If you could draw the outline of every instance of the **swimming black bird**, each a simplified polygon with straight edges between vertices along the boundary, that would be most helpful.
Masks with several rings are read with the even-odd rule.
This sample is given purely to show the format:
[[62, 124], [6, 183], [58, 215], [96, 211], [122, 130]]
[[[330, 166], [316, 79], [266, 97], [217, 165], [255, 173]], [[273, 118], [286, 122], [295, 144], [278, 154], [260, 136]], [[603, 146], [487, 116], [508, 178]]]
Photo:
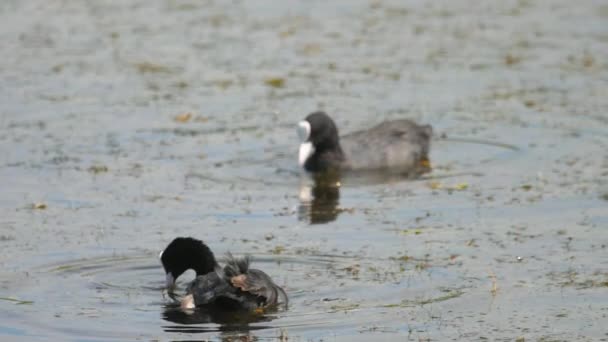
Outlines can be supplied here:
[[176, 279], [187, 270], [192, 268], [196, 273], [196, 278], [187, 286], [187, 294], [181, 301], [182, 308], [191, 309], [204, 306], [224, 310], [254, 310], [274, 306], [281, 303], [287, 306], [288, 300], [286, 293], [280, 286], [276, 285], [268, 275], [260, 270], [250, 268], [250, 258], [247, 256], [243, 258], [236, 258], [228, 253], [226, 264], [223, 268], [219, 266], [211, 250], [202, 241], [189, 237], [178, 237], [171, 242], [165, 250], [161, 252], [160, 259], [166, 273], [166, 284], [169, 291], [174, 288]]
[[410, 120], [404, 119], [383, 122], [369, 129], [355, 132], [339, 137], [336, 123], [324, 112], [319, 111], [310, 114], [302, 121], [298, 123], [297, 131], [301, 141], [299, 152], [299, 165], [309, 172], [352, 170], [364, 171], [368, 170], [382, 170], [410, 175], [420, 174], [429, 170], [428, 156], [433, 128], [429, 125], [419, 125]]

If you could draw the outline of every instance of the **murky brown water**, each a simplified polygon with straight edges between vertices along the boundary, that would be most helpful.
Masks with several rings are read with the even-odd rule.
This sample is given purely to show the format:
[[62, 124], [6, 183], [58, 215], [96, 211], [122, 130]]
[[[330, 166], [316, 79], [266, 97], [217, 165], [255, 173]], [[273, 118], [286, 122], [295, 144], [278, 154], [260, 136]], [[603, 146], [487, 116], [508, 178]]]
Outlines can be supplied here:
[[[3, 1], [0, 7], [0, 340], [198, 340], [204, 339], [361, 340], [607, 340], [608, 291], [608, 126], [608, 6], [602, 1], [511, 1], [484, 3], [469, 1], [282, 1]], [[413, 181], [372, 177], [343, 179], [340, 189], [317, 191], [297, 171], [295, 123], [316, 108], [330, 112], [344, 133], [371, 126], [387, 118], [410, 118], [433, 125], [437, 135], [432, 148], [433, 172]], [[156, 255], [173, 237], [190, 235], [206, 240], [216, 252], [249, 253], [291, 296], [291, 308], [251, 321], [182, 314], [162, 292], [164, 276]], [[301, 202], [302, 194], [317, 196]]]

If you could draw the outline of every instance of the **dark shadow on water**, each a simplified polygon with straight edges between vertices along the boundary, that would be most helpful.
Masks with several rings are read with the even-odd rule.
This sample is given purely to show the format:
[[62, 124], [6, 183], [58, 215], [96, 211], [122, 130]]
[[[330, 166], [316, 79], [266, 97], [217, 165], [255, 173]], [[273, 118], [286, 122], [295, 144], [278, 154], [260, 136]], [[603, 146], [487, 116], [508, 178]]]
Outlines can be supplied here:
[[194, 310], [184, 310], [176, 305], [166, 305], [162, 313], [162, 319], [169, 322], [176, 323], [176, 325], [166, 325], [161, 328], [167, 332], [190, 333], [227, 332], [249, 332], [249, 331], [273, 328], [273, 326], [256, 324], [252, 326], [253, 323], [270, 322], [274, 317], [256, 313], [239, 311], [227, 311], [212, 307], [206, 308], [198, 308]]

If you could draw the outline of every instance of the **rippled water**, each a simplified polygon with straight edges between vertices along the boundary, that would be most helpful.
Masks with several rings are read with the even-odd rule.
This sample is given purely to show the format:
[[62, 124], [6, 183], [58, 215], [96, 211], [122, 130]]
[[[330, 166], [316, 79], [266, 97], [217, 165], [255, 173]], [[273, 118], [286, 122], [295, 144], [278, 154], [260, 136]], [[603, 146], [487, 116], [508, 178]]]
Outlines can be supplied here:
[[[606, 340], [608, 268], [607, 151], [608, 66], [603, 58], [608, 51], [608, 7], [601, 1], [509, 1], [500, 3], [397, 1], [157, 1], [107, 2], [3, 1], [0, 10], [0, 340], [324, 340]], [[375, 174], [344, 176], [338, 186], [320, 186], [297, 170], [295, 122], [317, 108], [332, 114], [343, 133], [369, 127], [385, 119], [406, 118], [433, 125], [432, 171], [415, 180]], [[183, 313], [163, 290], [164, 276], [157, 254], [177, 235], [203, 238], [216, 253], [252, 254], [255, 263], [285, 288], [290, 297], [290, 308], [257, 316], [238, 317]], [[190, 273], [181, 278], [180, 289], [194, 275]]]

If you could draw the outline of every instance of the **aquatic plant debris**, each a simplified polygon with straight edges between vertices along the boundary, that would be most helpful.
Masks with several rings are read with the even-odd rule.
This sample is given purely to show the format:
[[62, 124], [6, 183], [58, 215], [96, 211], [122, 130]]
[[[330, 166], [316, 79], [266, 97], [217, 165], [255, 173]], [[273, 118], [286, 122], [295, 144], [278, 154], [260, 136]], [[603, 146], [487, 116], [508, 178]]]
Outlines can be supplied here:
[[264, 83], [269, 86], [271, 87], [278, 88], [282, 88], [284, 87], [286, 82], [284, 78], [278, 77], [271, 77], [273, 78], [269, 78], [265, 79]]
[[93, 165], [88, 168], [89, 173], [90, 172], [96, 174], [107, 172], [109, 171], [109, 168], [107, 166], [103, 165]]
[[442, 189], [448, 191], [452, 191], [456, 190], [459, 191], [467, 189], [469, 185], [466, 183], [459, 183], [452, 185], [445, 185], [438, 181], [432, 181], [428, 183], [429, 187], [434, 190]]
[[174, 117], [174, 121], [181, 123], [185, 123], [189, 121], [193, 116], [193, 114], [189, 112], [184, 113], [180, 114], [179, 114]]
[[402, 229], [398, 230], [399, 233], [404, 235], [411, 234], [418, 235], [422, 234], [422, 230], [420, 229], [409, 229], [405, 228], [407, 229]]
[[8, 297], [0, 297], [0, 300], [12, 302], [16, 304], [17, 305], [29, 305], [34, 303], [34, 301], [26, 300], [21, 300], [16, 298]]
[[282, 254], [286, 249], [285, 247], [281, 245], [276, 245], [270, 252], [273, 254]]
[[157, 64], [150, 62], [140, 62], [134, 64], [138, 71], [143, 74], [144, 73], [168, 73], [172, 70], [168, 67], [163, 65]]
[[37, 202], [33, 204], [32, 203], [32, 208], [38, 210], [42, 210], [47, 209], [47, 204], [42, 202]]

